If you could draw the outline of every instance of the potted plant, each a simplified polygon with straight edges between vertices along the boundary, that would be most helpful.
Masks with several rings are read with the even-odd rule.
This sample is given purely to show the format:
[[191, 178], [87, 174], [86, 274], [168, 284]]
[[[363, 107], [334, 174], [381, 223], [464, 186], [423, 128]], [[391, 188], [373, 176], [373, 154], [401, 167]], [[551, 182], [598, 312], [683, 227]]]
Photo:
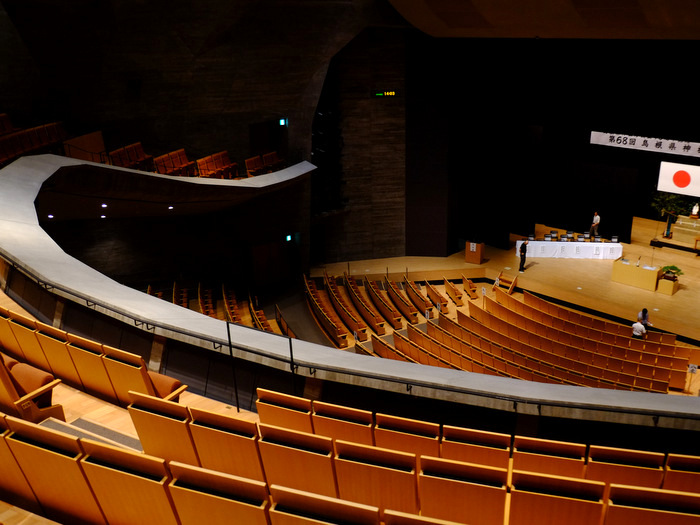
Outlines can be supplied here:
[[679, 276], [683, 274], [681, 269], [674, 265], [668, 265], [661, 268], [662, 274], [663, 274], [663, 278], [669, 280], [673, 281], [677, 281]]

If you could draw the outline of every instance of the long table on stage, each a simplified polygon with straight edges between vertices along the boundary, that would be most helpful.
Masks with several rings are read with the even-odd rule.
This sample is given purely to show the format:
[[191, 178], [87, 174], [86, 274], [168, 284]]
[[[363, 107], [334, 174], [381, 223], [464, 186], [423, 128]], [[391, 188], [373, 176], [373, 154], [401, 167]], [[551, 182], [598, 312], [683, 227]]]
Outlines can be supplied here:
[[[558, 258], [601, 259], [607, 259], [614, 260], [622, 257], [622, 247], [621, 243], [603, 242], [554, 241], [529, 241], [527, 248], [527, 257]], [[523, 240], [516, 241], [516, 254], [519, 255], [521, 245]]]

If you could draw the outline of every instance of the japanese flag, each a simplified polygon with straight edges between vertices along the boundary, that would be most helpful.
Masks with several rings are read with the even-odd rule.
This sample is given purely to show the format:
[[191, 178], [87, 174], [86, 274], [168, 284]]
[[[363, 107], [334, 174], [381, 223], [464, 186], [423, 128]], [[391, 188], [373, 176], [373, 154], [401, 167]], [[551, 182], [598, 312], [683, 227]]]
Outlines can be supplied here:
[[657, 189], [660, 191], [700, 197], [700, 166], [681, 164], [666, 162], [661, 162]]

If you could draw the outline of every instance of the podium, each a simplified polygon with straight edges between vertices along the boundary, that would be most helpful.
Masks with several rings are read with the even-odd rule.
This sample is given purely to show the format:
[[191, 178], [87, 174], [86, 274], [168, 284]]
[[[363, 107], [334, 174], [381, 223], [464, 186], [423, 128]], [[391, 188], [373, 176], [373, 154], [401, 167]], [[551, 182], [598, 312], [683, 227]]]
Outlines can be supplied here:
[[696, 217], [679, 215], [676, 222], [671, 228], [673, 241], [684, 243], [690, 245], [696, 245], [696, 240], [700, 234], [700, 220]]
[[661, 275], [661, 270], [659, 267], [637, 266], [629, 261], [621, 257], [613, 262], [612, 275], [611, 280], [617, 282], [656, 292], [658, 282]]
[[478, 264], [482, 264], [484, 259], [483, 256], [484, 247], [484, 243], [476, 243], [467, 241], [465, 248], [465, 262], [469, 263]]

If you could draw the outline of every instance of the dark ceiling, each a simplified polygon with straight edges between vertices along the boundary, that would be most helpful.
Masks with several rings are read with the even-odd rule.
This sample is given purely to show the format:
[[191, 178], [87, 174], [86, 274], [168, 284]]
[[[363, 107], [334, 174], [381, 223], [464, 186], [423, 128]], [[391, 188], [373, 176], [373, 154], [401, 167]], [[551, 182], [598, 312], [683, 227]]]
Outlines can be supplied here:
[[693, 40], [700, 38], [700, 2], [689, 0], [388, 0], [414, 27], [432, 36], [439, 37], [493, 38], [649, 39]]

